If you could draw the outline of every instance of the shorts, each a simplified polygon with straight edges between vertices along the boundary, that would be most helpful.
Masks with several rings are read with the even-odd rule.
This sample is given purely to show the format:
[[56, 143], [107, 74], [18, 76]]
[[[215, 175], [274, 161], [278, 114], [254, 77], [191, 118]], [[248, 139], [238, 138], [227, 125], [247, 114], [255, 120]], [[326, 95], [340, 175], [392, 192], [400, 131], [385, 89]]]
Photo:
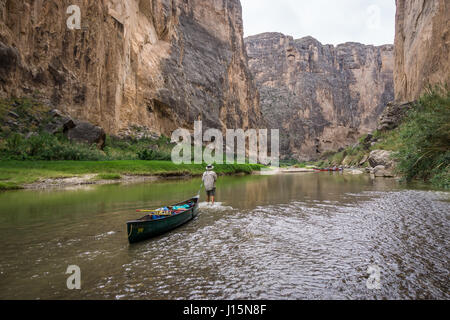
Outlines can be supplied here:
[[212, 189], [214, 190], [207, 191], [206, 190], [207, 194], [208, 197], [215, 196], [216, 188]]

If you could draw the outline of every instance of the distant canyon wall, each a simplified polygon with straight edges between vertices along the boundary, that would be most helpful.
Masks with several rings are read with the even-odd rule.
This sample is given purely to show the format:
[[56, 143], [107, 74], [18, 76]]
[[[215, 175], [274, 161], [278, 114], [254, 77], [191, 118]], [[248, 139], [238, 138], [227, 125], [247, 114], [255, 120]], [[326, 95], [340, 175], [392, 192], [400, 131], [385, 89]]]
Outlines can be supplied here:
[[394, 53], [393, 45], [386, 45], [377, 47], [364, 45], [357, 43], [347, 43], [336, 46], [322, 44], [311, 36], [295, 40], [291, 37], [278, 33], [265, 33], [246, 38], [245, 42], [250, 66], [260, 93], [262, 112], [271, 128], [281, 128], [281, 151], [283, 155], [303, 160], [317, 159], [327, 151], [334, 151], [355, 143], [362, 135], [376, 129], [378, 118], [388, 102], [392, 101], [394, 97], [393, 79]]
[[[0, 0], [0, 96], [39, 95], [51, 104], [77, 118], [89, 121], [104, 128], [109, 134], [130, 135], [134, 129], [159, 134], [169, 134], [178, 127], [192, 128], [195, 120], [203, 120], [205, 126], [218, 129], [259, 127], [262, 121], [258, 92], [251, 79], [243, 39], [242, 9], [239, 0], [23, 0]], [[81, 10], [81, 30], [70, 30], [65, 23], [70, 15], [66, 11], [70, 5], [78, 5]]]
[[439, 83], [448, 85], [450, 78], [450, 0], [396, 0], [397, 11], [396, 16], [395, 59], [395, 97], [397, 102], [409, 102], [417, 99], [427, 86]]

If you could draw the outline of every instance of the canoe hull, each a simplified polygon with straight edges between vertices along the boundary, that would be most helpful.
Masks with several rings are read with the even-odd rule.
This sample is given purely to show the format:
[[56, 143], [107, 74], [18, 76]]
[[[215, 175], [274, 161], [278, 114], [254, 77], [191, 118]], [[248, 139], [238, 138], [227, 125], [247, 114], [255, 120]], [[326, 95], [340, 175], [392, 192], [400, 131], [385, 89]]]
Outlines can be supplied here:
[[190, 201], [195, 201], [195, 206], [187, 211], [181, 213], [173, 216], [171, 216], [156, 220], [147, 220], [143, 219], [139, 220], [131, 221], [127, 223], [127, 229], [128, 239], [130, 243], [134, 243], [150, 239], [154, 237], [159, 236], [177, 228], [181, 226], [194, 219], [199, 213], [198, 204], [199, 199], [196, 197], [189, 200], [179, 204], [173, 206], [184, 204]]

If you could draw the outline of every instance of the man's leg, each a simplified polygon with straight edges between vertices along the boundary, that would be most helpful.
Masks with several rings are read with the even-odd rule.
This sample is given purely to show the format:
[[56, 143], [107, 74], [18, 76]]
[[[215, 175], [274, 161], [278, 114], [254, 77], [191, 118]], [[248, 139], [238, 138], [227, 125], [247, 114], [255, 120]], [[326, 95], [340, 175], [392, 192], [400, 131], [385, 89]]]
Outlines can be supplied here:
[[211, 191], [211, 196], [213, 206], [215, 202], [215, 195], [216, 189], [215, 188]]

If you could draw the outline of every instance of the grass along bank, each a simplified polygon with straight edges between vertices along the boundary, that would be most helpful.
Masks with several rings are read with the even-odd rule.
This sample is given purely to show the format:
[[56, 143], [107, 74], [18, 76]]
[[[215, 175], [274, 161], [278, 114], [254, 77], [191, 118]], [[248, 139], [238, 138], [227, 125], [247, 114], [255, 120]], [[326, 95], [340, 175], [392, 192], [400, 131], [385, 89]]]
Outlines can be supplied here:
[[[75, 177], [80, 177], [88, 175], [93, 175], [89, 183], [93, 184], [100, 180], [112, 180], [119, 181], [125, 176], [135, 176], [139, 177], [152, 176], [164, 177], [183, 176], [200, 176], [205, 170], [206, 164], [185, 164], [177, 165], [169, 161], [122, 160], [124, 161], [0, 161], [0, 190], [6, 190], [21, 189], [28, 185], [41, 182], [47, 179], [59, 179]], [[215, 170], [219, 175], [246, 174], [250, 174], [254, 171], [260, 171], [262, 165], [238, 164], [223, 164], [215, 166]]]
[[130, 128], [132, 133], [126, 137], [107, 136], [102, 151], [94, 144], [90, 145], [86, 143], [69, 139], [64, 123], [71, 117], [61, 118], [60, 112], [34, 98], [24, 97], [20, 98], [0, 99], [0, 160], [46, 160], [50, 161], [67, 160], [94, 161], [121, 160], [170, 160], [173, 146], [168, 137], [161, 136], [159, 137], [146, 135], [142, 128], [134, 127]]

